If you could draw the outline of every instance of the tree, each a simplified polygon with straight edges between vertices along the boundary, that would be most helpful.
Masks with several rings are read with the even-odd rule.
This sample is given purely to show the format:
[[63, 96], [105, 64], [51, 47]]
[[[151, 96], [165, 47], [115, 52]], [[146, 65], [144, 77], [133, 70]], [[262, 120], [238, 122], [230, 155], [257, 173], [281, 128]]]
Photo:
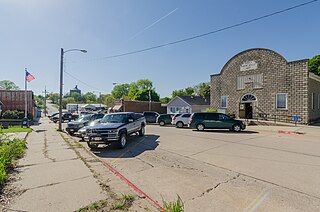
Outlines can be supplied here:
[[161, 98], [160, 101], [161, 103], [166, 104], [170, 102], [171, 100], [171, 98], [169, 97], [163, 97], [165, 98]]
[[4, 80], [0, 81], [0, 88], [6, 90], [17, 90], [21, 89], [13, 82], [8, 80]]
[[63, 98], [62, 101], [62, 108], [66, 108], [66, 105], [72, 103], [76, 103], [75, 99], [73, 97], [69, 97], [67, 98]]
[[77, 103], [84, 103], [85, 101], [85, 100], [81, 95], [80, 93], [73, 92], [71, 95], [72, 99], [73, 97], [75, 101]]
[[172, 97], [179, 96], [190, 96], [194, 95], [194, 88], [190, 87], [186, 87], [188, 88], [178, 90], [174, 90], [172, 93]]
[[149, 97], [149, 92], [150, 90], [151, 99], [151, 101], [158, 102], [160, 102], [160, 98], [159, 94], [157, 94], [154, 90], [144, 89], [143, 90], [139, 90], [136, 95], [134, 100], [143, 101], [148, 101], [150, 100]]
[[138, 89], [138, 90], [149, 89], [153, 89], [153, 85], [152, 81], [151, 81], [147, 79], [141, 79], [139, 80], [135, 83]]
[[210, 86], [209, 82], [204, 82], [199, 84], [195, 86], [194, 87], [195, 95], [205, 97], [210, 96]]
[[130, 90], [130, 85], [128, 84], [122, 84], [118, 85], [114, 86], [114, 87], [111, 93], [114, 98], [116, 99], [120, 99], [124, 97], [124, 96], [128, 96], [129, 88]]
[[315, 74], [320, 76], [320, 55], [318, 55], [309, 60], [309, 64], [308, 65], [309, 71]]
[[57, 104], [59, 101], [59, 94], [57, 93], [52, 93], [48, 94], [48, 99], [49, 99], [53, 102], [51, 103]]
[[91, 92], [88, 92], [82, 96], [86, 104], [87, 103], [95, 103], [97, 98], [95, 94]]
[[104, 94], [106, 95], [102, 95], [103, 100], [103, 104], [107, 105], [108, 107], [111, 103], [112, 104], [115, 102], [115, 98], [110, 94]]
[[134, 100], [136, 94], [139, 90], [137, 84], [135, 83], [131, 83], [130, 86], [128, 93], [128, 96], [130, 100]]

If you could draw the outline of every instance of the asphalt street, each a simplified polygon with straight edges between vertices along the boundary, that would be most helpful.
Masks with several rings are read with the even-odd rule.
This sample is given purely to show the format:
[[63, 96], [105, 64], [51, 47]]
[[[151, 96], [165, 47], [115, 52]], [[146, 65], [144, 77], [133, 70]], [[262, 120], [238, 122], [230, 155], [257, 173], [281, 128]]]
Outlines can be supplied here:
[[320, 211], [320, 136], [318, 127], [281, 127], [282, 131], [298, 131], [306, 134], [285, 134], [279, 133], [280, 127], [274, 127], [250, 126], [243, 132], [237, 133], [221, 130], [213, 130], [202, 132], [194, 131], [190, 129], [179, 129], [172, 127], [162, 127], [155, 125], [148, 125], [146, 136], [142, 138], [134, 135], [130, 137], [128, 145], [124, 150], [119, 150], [113, 146], [102, 147], [93, 152], [96, 156], [112, 166], [138, 187], [158, 202], [163, 200], [172, 201], [176, 200], [178, 194], [185, 203], [186, 211], [252, 211], [258, 209], [262, 211]]

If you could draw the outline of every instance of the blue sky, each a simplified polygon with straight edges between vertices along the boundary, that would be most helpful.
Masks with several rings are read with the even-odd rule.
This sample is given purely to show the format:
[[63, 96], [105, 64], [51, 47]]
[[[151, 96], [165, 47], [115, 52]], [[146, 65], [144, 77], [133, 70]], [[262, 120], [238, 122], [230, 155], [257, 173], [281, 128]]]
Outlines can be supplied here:
[[29, 72], [34, 75], [36, 79], [28, 84], [28, 88], [33, 90], [37, 94], [41, 94], [46, 85], [48, 92], [59, 92], [60, 48], [69, 49], [75, 48], [86, 49], [89, 53], [73, 52], [65, 53], [65, 71], [83, 82], [78, 81], [66, 74], [64, 76], [64, 92], [77, 85], [83, 92], [98, 91], [109, 94], [113, 87], [112, 83], [128, 83], [141, 79], [150, 79], [161, 97], [170, 96], [172, 91], [208, 81], [211, 74], [219, 73], [224, 64], [234, 55], [246, 49], [259, 47], [271, 49], [281, 54], [289, 61], [310, 58], [320, 53], [319, 42], [320, 29], [318, 25], [320, 18], [320, 1], [291, 11], [249, 24], [187, 42], [128, 56], [110, 59], [101, 59], [102, 57], [119, 54], [150, 47], [208, 32], [267, 14], [308, 1], [309, 0], [203, 0], [199, 1], [193, 0], [81, 0], [0, 0], [0, 53], [1, 75], [0, 80], [7, 79], [16, 83], [20, 88], [24, 88], [24, 68], [28, 68]]

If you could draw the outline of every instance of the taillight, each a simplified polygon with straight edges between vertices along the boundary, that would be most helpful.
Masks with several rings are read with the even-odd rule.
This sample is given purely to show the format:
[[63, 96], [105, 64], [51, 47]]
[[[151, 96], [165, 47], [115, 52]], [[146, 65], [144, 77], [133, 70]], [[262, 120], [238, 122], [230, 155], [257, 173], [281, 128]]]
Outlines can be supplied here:
[[177, 117], [173, 117], [173, 120], [177, 119], [175, 118]]
[[189, 122], [190, 125], [192, 123], [192, 119], [190, 117]]

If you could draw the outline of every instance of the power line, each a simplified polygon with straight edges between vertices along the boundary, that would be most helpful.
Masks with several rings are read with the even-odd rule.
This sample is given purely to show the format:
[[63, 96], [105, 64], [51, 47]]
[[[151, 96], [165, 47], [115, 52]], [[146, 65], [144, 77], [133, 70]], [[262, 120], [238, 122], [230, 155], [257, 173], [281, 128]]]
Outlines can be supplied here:
[[257, 21], [267, 18], [296, 9], [316, 2], [320, 0], [313, 0], [303, 3], [284, 9], [271, 13], [255, 18], [235, 24], [225, 27], [212, 31], [197, 35], [179, 40], [159, 45], [146, 48], [129, 52], [98, 58], [95, 60], [102, 60], [121, 57], [129, 55], [131, 55], [139, 53], [156, 49], [161, 48], [168, 46], [173, 45], [180, 43], [185, 42], [203, 37], [220, 32], [244, 25]]

